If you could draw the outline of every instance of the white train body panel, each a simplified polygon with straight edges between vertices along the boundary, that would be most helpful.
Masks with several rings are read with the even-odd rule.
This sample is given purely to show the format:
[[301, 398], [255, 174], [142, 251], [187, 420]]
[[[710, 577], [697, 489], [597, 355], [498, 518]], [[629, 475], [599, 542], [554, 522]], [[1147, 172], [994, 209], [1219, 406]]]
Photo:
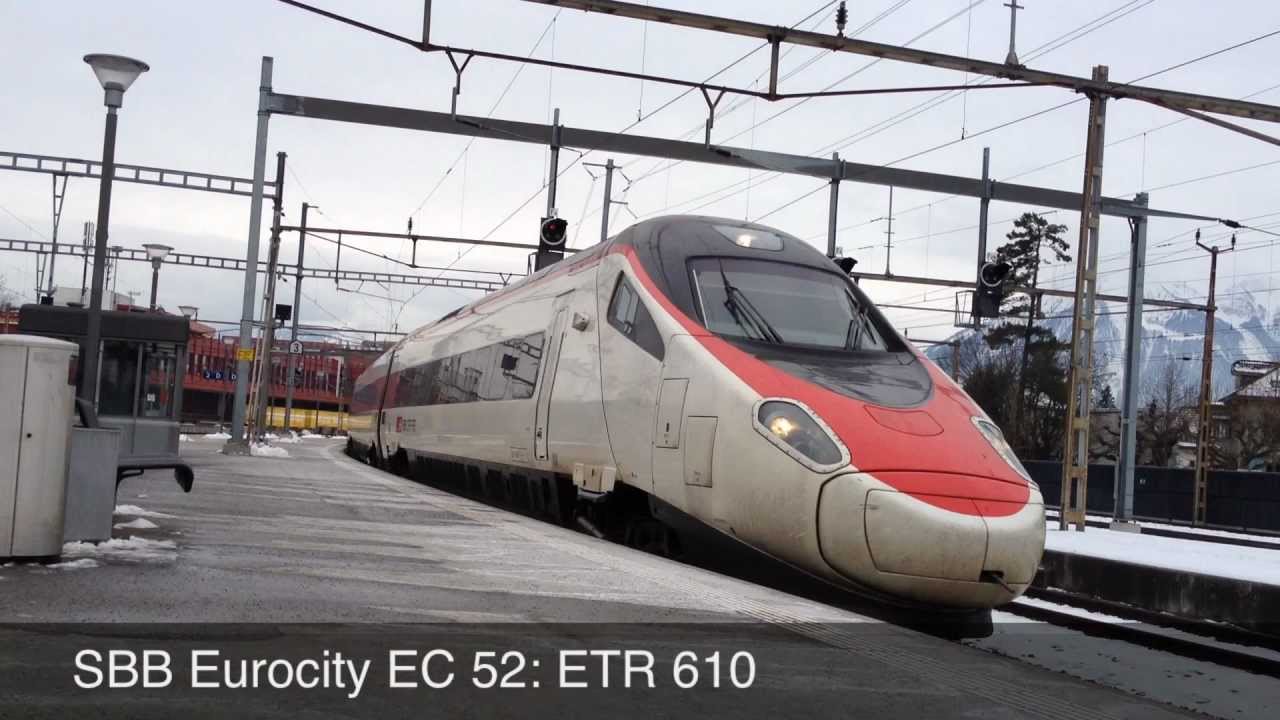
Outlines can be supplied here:
[[[773, 261], [784, 276], [840, 272], [803, 242], [769, 230], [732, 221], [677, 217], [641, 223], [603, 245], [583, 252], [411, 334], [358, 379], [352, 440], [375, 458], [432, 457], [568, 478], [594, 498], [627, 485], [776, 558], [837, 583], [896, 598], [952, 607], [990, 607], [1017, 597], [1032, 581], [1044, 545], [1043, 499], [1011, 454], [1003, 454], [976, 405], [931, 362], [905, 344], [851, 284], [849, 294], [868, 307], [867, 334], [876, 334], [879, 350], [851, 352], [809, 347], [796, 350], [708, 330], [718, 309], [703, 293], [738, 294], [724, 269], [730, 261], [754, 271]], [[784, 417], [812, 418], [811, 436], [826, 435], [839, 456], [796, 444], [762, 424], [767, 409], [784, 406]], [[786, 252], [773, 255], [714, 239], [729, 226], [782, 238]], [[721, 255], [719, 276], [695, 273]], [[685, 245], [670, 239], [677, 231], [690, 235]]]

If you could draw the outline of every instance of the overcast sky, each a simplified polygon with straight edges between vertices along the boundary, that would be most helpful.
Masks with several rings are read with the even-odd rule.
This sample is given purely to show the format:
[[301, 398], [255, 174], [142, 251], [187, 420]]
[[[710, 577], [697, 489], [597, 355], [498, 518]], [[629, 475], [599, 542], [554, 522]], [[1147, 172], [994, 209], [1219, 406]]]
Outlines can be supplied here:
[[[276, 91], [446, 111], [454, 78], [449, 61], [270, 0], [176, 1], [0, 0], [0, 59], [10, 71], [0, 95], [0, 150], [99, 159], [103, 116], [100, 89], [81, 56], [92, 51], [142, 58], [153, 68], [128, 91], [120, 118], [119, 162], [250, 176], [261, 56], [274, 56]], [[487, 140], [463, 138], [273, 116], [269, 152], [287, 151], [286, 221], [296, 221], [300, 202], [317, 203], [324, 214], [311, 223], [400, 232], [412, 214], [416, 232], [532, 243], [545, 201], [546, 150], [533, 145]], [[1087, 102], [1078, 102], [980, 136], [981, 131], [1074, 99], [1064, 89], [1029, 88], [776, 102], [724, 97], [712, 141], [762, 149], [888, 164], [942, 144], [968, 138], [899, 163], [902, 167], [977, 176], [984, 144], [992, 148], [993, 178], [1079, 191]], [[1021, 0], [1017, 51], [1029, 66], [1088, 76], [1095, 64], [1107, 64], [1113, 80], [1130, 80], [1280, 28], [1280, 3], [1265, 0], [1210, 3], [1199, 0]], [[1131, 100], [1109, 106], [1104, 193], [1123, 197], [1147, 189], [1154, 207], [1274, 223], [1280, 222], [1280, 149]], [[435, 0], [432, 40], [441, 43], [701, 80], [759, 46], [758, 41], [506, 0]], [[479, 59], [464, 74], [460, 112], [543, 122], [557, 106], [564, 124], [593, 129], [628, 132], [700, 140], [706, 105], [695, 91], [652, 113], [684, 90], [677, 87]], [[639, 218], [686, 211], [763, 221], [824, 246], [827, 195], [823, 190], [778, 209], [822, 184], [819, 180], [616, 156], [635, 185], [618, 180], [615, 192]], [[117, 183], [112, 207], [111, 244], [167, 243], [185, 252], [244, 257], [249, 203], [244, 198]], [[864, 38], [1002, 62], [1007, 51], [1009, 12], [998, 0], [868, 0], [851, 2], [849, 28]], [[893, 273], [972, 278], [976, 244], [977, 202], [900, 190], [894, 196]], [[410, 329], [478, 296], [474, 291], [388, 287], [310, 281], [304, 285], [303, 321], [368, 329]], [[965, 75], [784, 45], [783, 90], [864, 88], [965, 82]], [[1279, 35], [1154, 77], [1144, 84], [1280, 103]], [[1195, 223], [1155, 220], [1151, 222], [1149, 294], [1204, 295], [1208, 262], [1190, 250]], [[868, 270], [883, 271], [888, 188], [846, 182], [841, 190], [839, 244]], [[198, 305], [202, 320], [238, 319], [242, 277], [234, 273], [165, 266], [158, 296], [164, 306]], [[47, 239], [51, 232], [49, 176], [0, 170], [0, 238]], [[834, 3], [817, 0], [661, 0], [667, 6], [770, 23], [834, 31]], [[589, 246], [599, 235], [601, 184], [576, 166], [561, 177], [558, 205], [574, 246]], [[1272, 291], [1275, 254], [1269, 236], [1243, 231], [1241, 252], [1223, 257], [1221, 285]], [[405, 35], [421, 32], [421, 0], [314, 0], [320, 6]], [[421, 246], [418, 262], [523, 272], [523, 251], [476, 250], [459, 259], [460, 246]], [[1103, 290], [1123, 293], [1128, 233], [1123, 221], [1107, 220], [1100, 250]], [[59, 239], [76, 241], [96, 211], [97, 181], [70, 181]], [[876, 282], [867, 286], [879, 302], [952, 307], [954, 291]], [[0, 257], [3, 282], [26, 299], [34, 297], [35, 255], [4, 252]], [[889, 316], [918, 338], [950, 335], [948, 314], [894, 309]], [[716, 79], [736, 86], [765, 81], [769, 53], [760, 50]], [[143, 263], [124, 263], [117, 288], [146, 300], [151, 273]], [[996, 203], [991, 209], [993, 247], [1026, 207]], [[307, 265], [333, 266], [335, 246], [310, 240]], [[343, 252], [343, 267], [405, 271], [394, 264]], [[57, 284], [79, 287], [81, 262], [60, 258]], [[408, 259], [407, 242], [371, 240], [361, 246]], [[1074, 245], [1077, 214], [1059, 211], [1049, 217], [1067, 225]], [[1071, 269], [1049, 271], [1051, 286], [1069, 287]], [[924, 102], [933, 107], [898, 122], [885, 123]], [[288, 235], [282, 257], [296, 258], [296, 237]], [[634, 219], [622, 210], [611, 226], [617, 231]], [[561, 166], [577, 157], [566, 149]]]

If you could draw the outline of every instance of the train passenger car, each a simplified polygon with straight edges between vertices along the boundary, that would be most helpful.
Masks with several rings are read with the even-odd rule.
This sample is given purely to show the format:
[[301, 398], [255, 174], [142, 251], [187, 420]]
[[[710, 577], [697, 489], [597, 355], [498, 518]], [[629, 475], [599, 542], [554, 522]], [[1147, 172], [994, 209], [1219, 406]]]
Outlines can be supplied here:
[[843, 587], [894, 601], [955, 608], [987, 608], [1009, 601], [1027, 589], [1044, 551], [1043, 498], [993, 423], [955, 383], [897, 333], [838, 265], [798, 238], [760, 225], [709, 217], [675, 216], [645, 221], [408, 335], [357, 379], [350, 422], [352, 454], [384, 467], [467, 493], [485, 495], [652, 550], [672, 553], [680, 544], [665, 517], [690, 518], [780, 560]]

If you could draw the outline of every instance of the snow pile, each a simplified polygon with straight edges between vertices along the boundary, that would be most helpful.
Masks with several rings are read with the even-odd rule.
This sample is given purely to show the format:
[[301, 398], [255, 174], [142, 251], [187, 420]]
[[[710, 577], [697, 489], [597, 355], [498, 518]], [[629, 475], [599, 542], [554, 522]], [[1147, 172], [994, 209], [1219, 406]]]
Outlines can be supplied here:
[[210, 433], [205, 435], [204, 438], [210, 440], [227, 440], [231, 438], [230, 434], [223, 432], [217, 432], [215, 433]]
[[86, 542], [71, 542], [63, 545], [62, 556], [74, 560], [83, 559], [130, 562], [135, 563], [169, 563], [176, 559], [177, 547], [175, 542], [167, 540], [151, 540], [131, 535], [128, 539], [113, 539], [97, 544]]
[[281, 436], [268, 436], [278, 443], [293, 444], [299, 442], [299, 435], [291, 430], [287, 435]]
[[176, 516], [160, 512], [147, 510], [136, 505], [117, 505], [114, 510], [114, 515], [141, 517], [164, 518], [172, 518]]
[[182, 442], [187, 442], [191, 441], [191, 437], [186, 434], [180, 434], [179, 437], [179, 441]]
[[251, 455], [257, 457], [284, 458], [290, 457], [289, 453], [284, 448], [274, 447], [266, 444], [252, 443], [250, 449]]
[[51, 569], [70, 570], [74, 570], [98, 567], [99, 563], [95, 560], [90, 558], [80, 558], [74, 560], [64, 561], [44, 566]]
[[141, 530], [154, 529], [158, 528], [157, 524], [140, 517], [132, 521], [115, 524], [113, 527], [117, 529], [136, 529]]

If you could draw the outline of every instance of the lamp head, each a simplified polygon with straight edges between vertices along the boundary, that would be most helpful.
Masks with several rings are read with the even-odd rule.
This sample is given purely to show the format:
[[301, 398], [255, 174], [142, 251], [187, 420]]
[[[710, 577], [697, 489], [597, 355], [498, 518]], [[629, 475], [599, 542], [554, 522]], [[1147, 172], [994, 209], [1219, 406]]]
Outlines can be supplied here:
[[162, 261], [173, 249], [172, 247], [164, 244], [154, 243], [147, 243], [142, 246], [146, 251], [148, 259], [155, 261]]
[[123, 93], [130, 87], [140, 74], [149, 70], [149, 66], [144, 62], [123, 56], [107, 54], [91, 54], [84, 56], [84, 61], [89, 64], [106, 93], [105, 103], [108, 107], [119, 108], [122, 104]]

